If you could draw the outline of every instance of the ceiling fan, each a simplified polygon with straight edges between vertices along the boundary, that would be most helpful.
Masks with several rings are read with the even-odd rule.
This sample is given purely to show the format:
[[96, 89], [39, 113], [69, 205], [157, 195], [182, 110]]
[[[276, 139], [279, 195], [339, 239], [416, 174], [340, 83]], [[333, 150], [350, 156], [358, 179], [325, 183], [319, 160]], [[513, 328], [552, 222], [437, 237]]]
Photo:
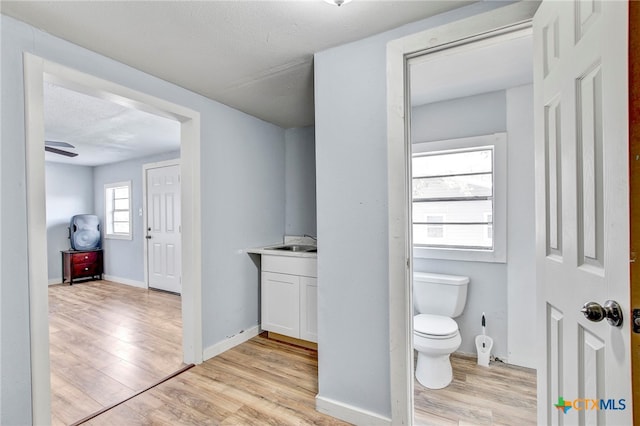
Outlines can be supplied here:
[[66, 142], [52, 141], [45, 141], [45, 151], [69, 157], [74, 157], [79, 154], [71, 152], [61, 149], [55, 147], [71, 148], [75, 148], [74, 146]]

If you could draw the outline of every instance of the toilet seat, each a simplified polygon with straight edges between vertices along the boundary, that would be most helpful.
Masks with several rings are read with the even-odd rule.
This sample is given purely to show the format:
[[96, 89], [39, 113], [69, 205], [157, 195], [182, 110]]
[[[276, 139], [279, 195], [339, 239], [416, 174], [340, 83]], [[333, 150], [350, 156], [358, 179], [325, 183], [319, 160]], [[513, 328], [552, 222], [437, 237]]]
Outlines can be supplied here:
[[458, 327], [456, 322], [451, 318], [444, 316], [428, 314], [421, 314], [414, 316], [413, 326], [415, 334], [422, 337], [433, 339], [445, 339], [450, 338], [458, 334]]

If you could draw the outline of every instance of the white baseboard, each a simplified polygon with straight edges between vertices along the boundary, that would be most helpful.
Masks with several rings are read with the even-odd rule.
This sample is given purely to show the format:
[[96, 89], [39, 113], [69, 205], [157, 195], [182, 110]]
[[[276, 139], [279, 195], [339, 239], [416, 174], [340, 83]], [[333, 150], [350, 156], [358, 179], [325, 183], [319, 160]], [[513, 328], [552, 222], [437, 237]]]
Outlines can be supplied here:
[[62, 278], [60, 277], [58, 278], [52, 278], [48, 280], [48, 285], [62, 284]]
[[204, 349], [203, 354], [203, 362], [218, 355], [256, 336], [260, 333], [260, 326], [257, 325], [249, 329], [244, 330], [230, 337], [228, 337], [224, 340]]
[[131, 286], [140, 288], [147, 289], [147, 285], [143, 282], [129, 279], [125, 278], [117, 277], [109, 275], [104, 274], [103, 277], [104, 280]]
[[344, 403], [320, 396], [316, 396], [316, 410], [323, 413], [347, 422], [357, 425], [377, 426], [380, 425], [388, 426], [392, 424], [392, 420], [375, 413], [352, 406]]

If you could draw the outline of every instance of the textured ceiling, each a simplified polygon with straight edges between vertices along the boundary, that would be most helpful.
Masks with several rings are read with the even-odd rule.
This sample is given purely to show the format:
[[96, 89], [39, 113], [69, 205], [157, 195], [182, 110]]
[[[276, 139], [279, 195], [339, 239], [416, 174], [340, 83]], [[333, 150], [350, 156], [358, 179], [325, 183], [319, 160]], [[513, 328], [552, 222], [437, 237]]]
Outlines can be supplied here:
[[79, 155], [75, 157], [69, 157], [47, 152], [44, 160], [87, 166], [97, 166], [172, 151], [180, 150], [180, 126], [179, 122], [120, 105], [92, 96], [76, 92], [45, 81], [44, 88], [44, 110], [45, 140], [70, 143], [74, 148], [60, 148]]
[[54, 35], [91, 50], [285, 128], [309, 125], [314, 123], [312, 58], [315, 52], [352, 41], [472, 3], [468, 1], [376, 1], [356, 0], [341, 7], [332, 6], [321, 0], [258, 1], [1, 1], [2, 13], [23, 21]]

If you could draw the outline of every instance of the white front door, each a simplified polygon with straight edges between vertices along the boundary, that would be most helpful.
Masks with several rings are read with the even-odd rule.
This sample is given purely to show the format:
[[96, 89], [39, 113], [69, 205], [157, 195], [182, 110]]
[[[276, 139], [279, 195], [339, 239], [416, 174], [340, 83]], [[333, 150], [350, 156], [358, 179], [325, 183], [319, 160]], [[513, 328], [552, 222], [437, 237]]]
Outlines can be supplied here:
[[177, 293], [181, 293], [181, 240], [180, 169], [177, 165], [146, 169], [146, 209], [147, 215], [146, 224], [148, 281], [149, 287]]
[[[597, 1], [543, 1], [534, 18], [535, 67], [534, 72], [536, 140], [537, 306], [539, 355], [538, 384], [538, 423], [552, 425], [573, 424], [632, 425], [630, 350], [628, 153], [627, 2]], [[610, 324], [607, 319], [597, 322], [587, 319], [581, 310], [587, 301], [604, 305], [607, 300], [619, 302], [624, 320], [620, 326]], [[591, 317], [598, 316], [597, 306], [593, 305]]]

